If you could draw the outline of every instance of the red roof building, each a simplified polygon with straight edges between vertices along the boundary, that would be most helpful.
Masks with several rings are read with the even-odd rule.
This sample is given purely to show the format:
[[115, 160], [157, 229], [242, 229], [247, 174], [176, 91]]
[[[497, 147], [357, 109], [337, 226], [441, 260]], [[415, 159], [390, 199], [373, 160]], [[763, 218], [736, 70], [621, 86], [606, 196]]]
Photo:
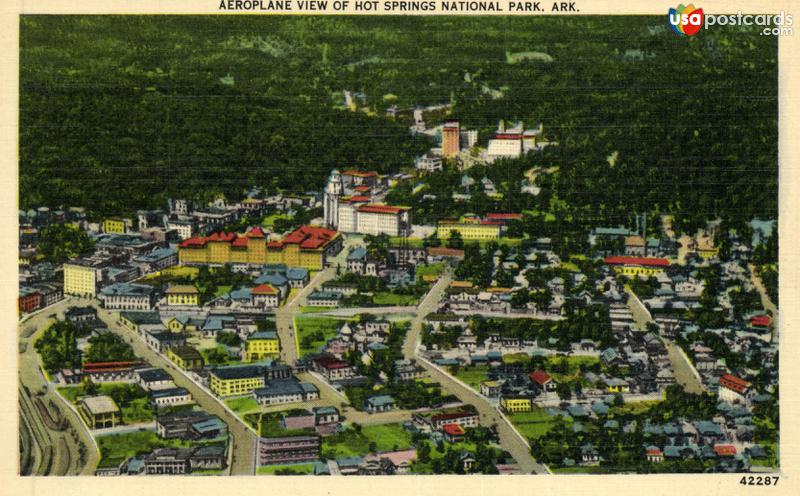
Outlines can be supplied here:
[[716, 455], [722, 457], [731, 457], [736, 455], [737, 451], [734, 445], [728, 444], [716, 444], [713, 449]]
[[461, 426], [457, 424], [448, 424], [443, 426], [442, 430], [446, 437], [450, 442], [457, 442], [462, 440], [465, 434], [465, 430]]
[[766, 315], [759, 315], [751, 318], [750, 322], [751, 326], [758, 327], [767, 327], [771, 324], [771, 320], [770, 316]]
[[667, 267], [671, 264], [667, 259], [659, 258], [634, 257], [622, 256], [609, 256], [604, 259], [604, 263], [608, 265], [637, 265], [647, 267]]
[[247, 237], [252, 238], [265, 238], [266, 234], [260, 226], [254, 226], [246, 235]]
[[251, 294], [266, 295], [276, 295], [278, 290], [269, 284], [262, 284], [255, 287], [251, 290]]
[[370, 213], [385, 214], [390, 214], [397, 215], [410, 209], [407, 207], [402, 207], [385, 205], [377, 204], [367, 204], [358, 207], [358, 212]]
[[543, 387], [552, 381], [552, 377], [546, 372], [542, 370], [536, 370], [529, 375], [531, 381]]
[[720, 387], [723, 387], [739, 394], [743, 394], [746, 392], [750, 385], [748, 382], [738, 377], [734, 376], [730, 374], [726, 374], [720, 377], [719, 382]]
[[503, 221], [505, 222], [513, 220], [522, 220], [522, 214], [518, 213], [489, 213], [485, 215], [485, 219], [496, 221]]

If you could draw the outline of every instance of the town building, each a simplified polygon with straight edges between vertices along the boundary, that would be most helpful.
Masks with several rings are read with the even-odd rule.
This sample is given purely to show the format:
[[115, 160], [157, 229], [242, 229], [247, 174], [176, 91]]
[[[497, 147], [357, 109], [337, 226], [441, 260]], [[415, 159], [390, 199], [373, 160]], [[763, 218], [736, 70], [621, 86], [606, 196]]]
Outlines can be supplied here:
[[267, 380], [286, 379], [291, 378], [291, 370], [288, 365], [277, 362], [270, 362], [264, 365], [253, 365], [218, 367], [212, 368], [209, 375], [209, 386], [212, 392], [221, 397], [244, 396], [252, 393], [256, 389], [265, 387]]
[[442, 155], [447, 158], [452, 157], [458, 154], [460, 150], [461, 136], [459, 120], [447, 120], [442, 129]]
[[64, 294], [93, 297], [96, 295], [98, 287], [103, 279], [103, 270], [108, 264], [108, 262], [94, 259], [76, 259], [63, 264], [64, 290]]
[[451, 235], [453, 231], [458, 231], [463, 240], [497, 240], [501, 234], [502, 222], [471, 216], [466, 217], [462, 217], [458, 220], [446, 219], [438, 221], [437, 226], [437, 234], [440, 239], [448, 239]]
[[79, 405], [79, 411], [86, 422], [90, 429], [97, 429], [113, 427], [121, 423], [121, 412], [119, 408], [112, 398], [108, 396], [102, 395], [89, 397], [82, 399]]
[[170, 248], [160, 248], [136, 257], [133, 261], [135, 265], [139, 267], [141, 273], [145, 274], [159, 271], [178, 264], [178, 259], [177, 251]]
[[20, 314], [25, 313], [29, 313], [38, 309], [39, 309], [41, 301], [41, 295], [39, 291], [30, 287], [22, 286], [19, 288], [18, 305], [18, 310]]
[[172, 306], [199, 306], [199, 292], [196, 287], [189, 285], [172, 285], [166, 289], [167, 305]]
[[721, 400], [731, 403], [745, 403], [750, 392], [751, 392], [750, 383], [738, 377], [728, 374], [724, 374], [719, 379], [718, 395]]
[[171, 388], [175, 386], [171, 376], [163, 369], [159, 368], [148, 368], [146, 369], [139, 369], [135, 371], [134, 376], [136, 383], [146, 391]]
[[166, 389], [150, 390], [149, 399], [152, 406], [156, 408], [160, 408], [170, 406], [175, 406], [191, 404], [193, 402], [192, 397], [188, 390], [181, 388], [170, 388]]
[[605, 264], [611, 266], [616, 273], [622, 275], [630, 277], [643, 276], [647, 277], [656, 275], [663, 272], [670, 264], [667, 259], [659, 258], [632, 257], [624, 256], [609, 256], [604, 259]]
[[302, 226], [278, 241], [268, 241], [263, 231], [258, 227], [253, 228], [244, 235], [238, 236], [233, 233], [215, 233], [207, 237], [196, 237], [185, 240], [179, 246], [179, 259], [181, 264], [209, 264], [220, 265], [229, 263], [236, 264], [281, 264], [313, 270], [321, 270], [327, 263], [327, 257], [337, 254], [342, 248], [342, 236], [334, 230], [309, 226]]
[[313, 384], [300, 382], [294, 379], [280, 379], [266, 382], [265, 387], [253, 390], [253, 396], [258, 404], [267, 406], [272, 405], [308, 401], [319, 399], [319, 390]]
[[153, 307], [155, 298], [153, 287], [148, 285], [140, 284], [120, 283], [116, 283], [104, 287], [100, 292], [98, 298], [103, 304], [104, 308], [118, 310], [140, 310], [144, 311], [149, 310]]
[[293, 463], [310, 462], [318, 459], [320, 450], [320, 438], [316, 435], [302, 435], [298, 436], [278, 437], [260, 437], [258, 444], [258, 465], [288, 464]]
[[331, 174], [324, 193], [324, 218], [326, 226], [344, 233], [353, 233], [377, 235], [386, 234], [390, 236], [400, 236], [409, 235], [411, 228], [411, 213], [408, 207], [393, 206], [376, 203], [371, 203], [371, 196], [364, 194], [372, 190], [373, 186], [366, 184], [361, 176], [352, 172], [355, 178], [351, 184], [356, 186], [351, 187], [345, 186], [347, 174], [334, 170]]
[[258, 361], [267, 358], [273, 358], [279, 354], [280, 350], [279, 340], [276, 331], [262, 331], [251, 334], [245, 341], [242, 350], [244, 361]]
[[173, 346], [168, 348], [166, 354], [168, 359], [175, 363], [181, 370], [198, 370], [203, 368], [204, 364], [204, 359], [198, 350], [192, 346], [184, 345], [182, 346]]

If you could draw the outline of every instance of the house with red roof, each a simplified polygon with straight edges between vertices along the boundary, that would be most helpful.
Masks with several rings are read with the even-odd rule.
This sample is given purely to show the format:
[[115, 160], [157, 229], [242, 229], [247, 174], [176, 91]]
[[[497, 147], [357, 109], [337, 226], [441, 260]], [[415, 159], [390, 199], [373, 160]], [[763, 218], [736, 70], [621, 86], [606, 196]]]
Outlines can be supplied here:
[[464, 440], [465, 432], [464, 428], [457, 424], [446, 424], [442, 429], [444, 436], [447, 441], [452, 443], [456, 443], [460, 442]]
[[715, 454], [719, 457], [732, 457], [736, 455], [737, 451], [734, 445], [728, 444], [716, 444], [713, 448]]
[[546, 372], [542, 370], [537, 370], [529, 374], [529, 376], [532, 382], [541, 389], [548, 392], [555, 391], [557, 384], [550, 375]]
[[332, 382], [347, 379], [357, 375], [355, 368], [351, 366], [346, 362], [332, 356], [321, 356], [312, 360], [312, 369], [316, 372], [324, 376], [328, 382]]
[[719, 378], [718, 394], [720, 399], [729, 403], [744, 403], [752, 393], [751, 384], [745, 380], [730, 374], [725, 374]]
[[750, 326], [757, 328], [765, 328], [769, 327], [772, 322], [771, 316], [767, 315], [759, 315], [753, 316], [750, 320]]
[[279, 306], [281, 293], [280, 291], [271, 285], [264, 283], [252, 288], [251, 292], [253, 303], [257, 306], [269, 308], [274, 308]]
[[648, 462], [653, 463], [659, 463], [664, 461], [664, 455], [661, 449], [655, 446], [649, 446], [646, 450], [646, 458]]

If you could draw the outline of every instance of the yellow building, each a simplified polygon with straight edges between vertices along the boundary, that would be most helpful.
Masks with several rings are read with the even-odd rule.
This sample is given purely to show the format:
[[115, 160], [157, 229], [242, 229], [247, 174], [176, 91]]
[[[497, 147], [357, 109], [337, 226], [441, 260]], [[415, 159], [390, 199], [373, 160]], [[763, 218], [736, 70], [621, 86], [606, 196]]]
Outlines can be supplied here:
[[631, 257], [623, 256], [611, 256], [605, 258], [604, 263], [613, 267], [613, 270], [618, 274], [629, 277], [646, 276], [644, 277], [654, 276], [664, 271], [669, 265], [669, 261], [665, 259], [659, 258]]
[[102, 268], [105, 264], [85, 259], [76, 259], [63, 265], [64, 288], [63, 290], [64, 294], [83, 296], [95, 296], [97, 291], [97, 286], [102, 277]]
[[188, 285], [172, 285], [166, 291], [168, 305], [172, 305], [195, 306], [199, 305], [199, 291], [194, 286]]
[[244, 361], [258, 361], [267, 358], [272, 358], [278, 355], [280, 351], [279, 339], [276, 332], [272, 331], [255, 332], [247, 338], [244, 344]]
[[497, 240], [500, 236], [502, 223], [488, 220], [483, 220], [478, 217], [467, 216], [469, 217], [463, 217], [458, 220], [440, 220], [437, 225], [437, 234], [440, 239], [448, 239], [453, 231], [458, 231], [464, 240]]
[[530, 397], [503, 396], [500, 401], [503, 410], [508, 413], [513, 413], [530, 412], [532, 408], [532, 403]]
[[242, 396], [250, 394], [254, 390], [265, 386], [265, 377], [262, 369], [257, 366], [237, 366], [233, 367], [224, 367], [212, 369], [209, 376], [209, 386], [212, 392], [221, 397]]
[[114, 218], [104, 219], [103, 226], [103, 230], [105, 233], [118, 234], [125, 234], [128, 230], [130, 223], [130, 221], [126, 219]]
[[709, 259], [717, 257], [719, 253], [719, 248], [714, 246], [713, 238], [706, 236], [697, 239], [695, 246], [695, 251], [701, 258], [705, 259]]
[[202, 356], [194, 347], [188, 346], [175, 346], [167, 349], [167, 357], [179, 367], [184, 370], [192, 370], [201, 369], [205, 363]]
[[279, 241], [267, 241], [266, 236], [259, 226], [238, 237], [235, 233], [215, 233], [207, 237], [196, 237], [183, 241], [179, 246], [179, 263], [184, 264], [215, 264], [240, 263], [261, 265], [266, 264], [283, 264], [288, 266], [303, 267], [312, 270], [321, 270], [326, 265], [326, 258], [340, 252], [342, 245], [342, 237], [337, 231], [318, 227], [302, 226]]

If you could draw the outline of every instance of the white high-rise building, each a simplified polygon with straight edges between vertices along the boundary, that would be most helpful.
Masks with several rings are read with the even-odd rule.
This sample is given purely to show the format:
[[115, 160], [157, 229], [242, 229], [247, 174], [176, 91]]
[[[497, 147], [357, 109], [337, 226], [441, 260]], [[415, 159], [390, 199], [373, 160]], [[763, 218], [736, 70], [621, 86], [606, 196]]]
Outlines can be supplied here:
[[341, 175], [338, 170], [333, 170], [331, 174], [324, 193], [324, 219], [327, 227], [333, 229], [338, 229], [339, 221], [339, 205], [340, 199], [343, 193], [343, 188]]

